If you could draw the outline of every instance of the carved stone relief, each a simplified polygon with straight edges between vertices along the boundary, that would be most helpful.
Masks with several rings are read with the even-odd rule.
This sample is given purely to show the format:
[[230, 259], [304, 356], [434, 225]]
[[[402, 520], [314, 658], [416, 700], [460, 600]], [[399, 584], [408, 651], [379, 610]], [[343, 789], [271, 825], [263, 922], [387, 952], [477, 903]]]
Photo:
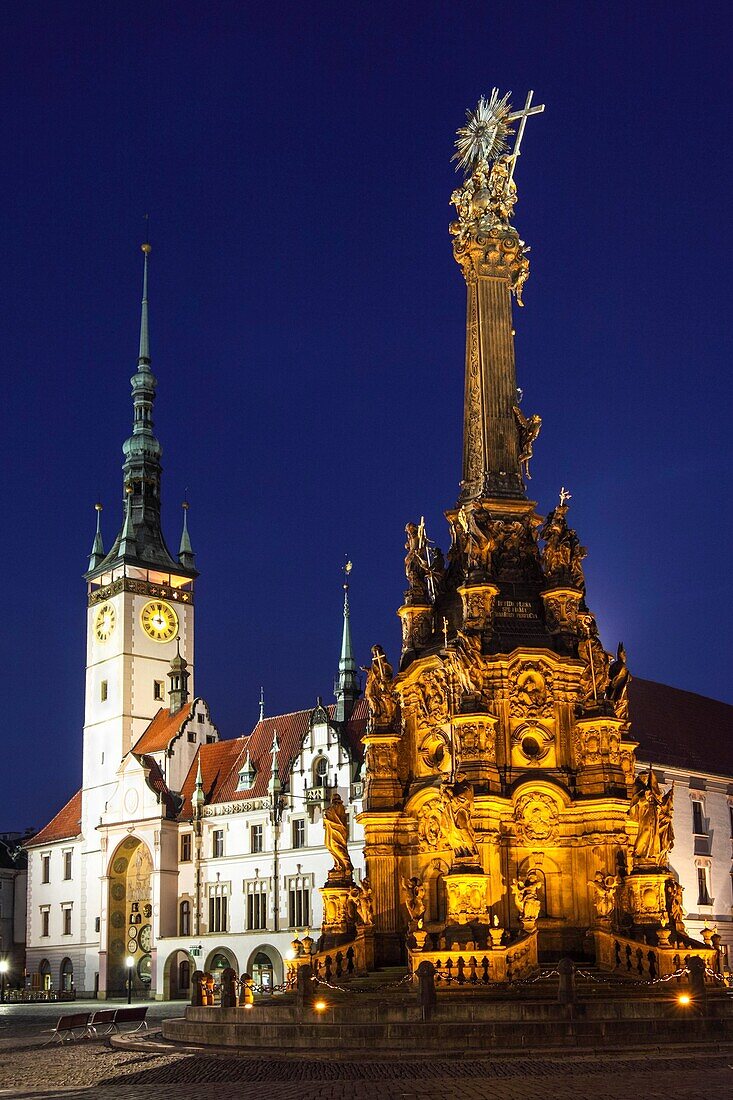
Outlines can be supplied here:
[[523, 843], [532, 843], [554, 839], [557, 833], [559, 816], [556, 804], [550, 796], [538, 791], [534, 791], [522, 796], [516, 802], [514, 812], [514, 823], [518, 839]]

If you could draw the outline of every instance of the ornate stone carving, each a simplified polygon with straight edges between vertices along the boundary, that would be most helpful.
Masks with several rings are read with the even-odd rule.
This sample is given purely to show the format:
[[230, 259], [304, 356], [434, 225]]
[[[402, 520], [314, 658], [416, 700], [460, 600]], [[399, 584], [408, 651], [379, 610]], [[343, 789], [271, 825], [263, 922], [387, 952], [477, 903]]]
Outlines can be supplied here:
[[478, 714], [472, 715], [467, 714], [455, 716], [453, 720], [453, 733], [457, 761], [461, 764], [466, 764], [475, 762], [488, 763], [496, 763], [496, 747], [495, 728], [498, 720], [492, 716], [486, 716]]
[[456, 518], [457, 534], [466, 575], [490, 576], [492, 569], [492, 556], [496, 547], [496, 539], [490, 524], [481, 524], [478, 519], [483, 518], [482, 510], [469, 505], [460, 507]]
[[441, 667], [432, 669], [424, 673], [421, 679], [407, 688], [403, 696], [405, 709], [413, 712], [417, 726], [445, 725], [449, 721], [448, 702], [449, 697], [446, 670]]
[[501, 576], [520, 579], [530, 572], [532, 576], [536, 575], [537, 566], [539, 558], [535, 527], [533, 516], [528, 514], [521, 519], [496, 519], [492, 521], [493, 531], [497, 546], [494, 561], [495, 572]]
[[666, 884], [670, 875], [663, 872], [642, 872], [636, 871], [627, 877], [620, 895], [622, 906], [634, 924], [648, 924], [660, 926], [666, 925], [668, 920], [666, 900]]
[[409, 588], [406, 594], [406, 602], [422, 604], [428, 599], [433, 603], [443, 579], [444, 569], [443, 555], [438, 547], [434, 546], [428, 538], [423, 517], [419, 525], [408, 523], [405, 528], [406, 538], [405, 548], [407, 552], [405, 560], [405, 570]]
[[449, 653], [448, 663], [458, 692], [462, 697], [476, 697], [481, 693], [484, 675], [481, 640], [479, 636], [458, 630], [455, 639], [454, 646]]
[[418, 818], [418, 836], [419, 850], [423, 852], [428, 851], [442, 851], [446, 846], [442, 825], [442, 808], [439, 798], [433, 798], [423, 806]]
[[426, 909], [425, 899], [426, 895], [426, 888], [418, 877], [414, 876], [408, 879], [401, 879], [401, 884], [403, 896], [409, 919], [411, 929], [421, 927]]
[[487, 901], [489, 878], [482, 873], [457, 873], [453, 872], [445, 876], [447, 923], [465, 924], [473, 921], [486, 922], [488, 908]]
[[523, 843], [528, 844], [554, 839], [557, 834], [559, 816], [557, 806], [551, 797], [539, 791], [533, 791], [522, 796], [517, 800], [514, 810], [514, 824], [518, 839]]
[[540, 531], [540, 536], [545, 542], [542, 554], [542, 566], [548, 582], [585, 591], [585, 583], [582, 562], [588, 552], [580, 543], [576, 532], [567, 525], [568, 506], [566, 502], [569, 498], [566, 494], [561, 501], [550, 513]]
[[669, 854], [674, 844], [674, 834], [672, 821], [674, 786], [671, 786], [667, 793], [663, 794], [653, 770], [650, 766], [646, 777], [638, 777], [635, 781], [628, 813], [629, 819], [637, 823], [638, 827], [633, 849], [633, 863], [635, 868], [657, 867], [666, 869]]
[[373, 898], [373, 892], [368, 878], [364, 877], [360, 885], [353, 885], [348, 892], [347, 903], [348, 918], [354, 922], [370, 928], [374, 923]]
[[549, 666], [539, 662], [524, 662], [517, 668], [516, 679], [510, 686], [510, 714], [514, 717], [520, 717], [534, 719], [551, 717], [553, 713], [553, 674]]
[[631, 680], [631, 675], [627, 666], [625, 649], [623, 643], [619, 642], [616, 659], [611, 662], [609, 670], [609, 682], [606, 692], [606, 696], [613, 706], [617, 717], [627, 722], [629, 716], [628, 703], [628, 686]]
[[451, 751], [449, 741], [444, 732], [438, 728], [433, 728], [425, 736], [420, 743], [418, 750], [419, 757], [427, 768], [433, 772], [444, 772], [451, 769]]
[[329, 872], [329, 881], [350, 881], [352, 877], [353, 867], [348, 851], [348, 823], [343, 801], [337, 791], [333, 791], [330, 805], [323, 814], [323, 818], [325, 834], [325, 845], [329, 853], [334, 858], [334, 866]]
[[683, 896], [684, 888], [680, 883], [670, 877], [666, 882], [665, 892], [666, 904], [669, 920], [670, 927], [674, 930], [685, 933], [685, 915], [683, 901]]
[[622, 764], [624, 754], [628, 752], [623, 746], [623, 732], [620, 726], [597, 720], [589, 724], [582, 722], [576, 725], [575, 732], [576, 759], [580, 766], [588, 766], [605, 762], [613, 764]]
[[581, 706], [586, 710], [602, 709], [609, 684], [609, 660], [598, 635], [597, 626], [593, 615], [587, 614], [580, 617], [581, 624], [586, 636], [578, 644], [579, 657], [584, 663], [584, 668], [580, 678], [579, 687]]
[[606, 874], [602, 871], [597, 871], [593, 879], [589, 881], [589, 885], [592, 889], [596, 917], [602, 922], [609, 922], [614, 912], [616, 901], [616, 895], [620, 882], [618, 876]]
[[513, 405], [513, 412], [517, 426], [519, 443], [519, 461], [523, 476], [527, 480], [531, 480], [529, 464], [533, 454], [533, 446], [539, 435], [542, 424], [541, 416], [535, 414], [529, 417], [525, 417], [518, 405]]
[[512, 881], [511, 887], [519, 915], [520, 921], [525, 932], [531, 932], [535, 930], [541, 907], [539, 894], [540, 886], [538, 875], [532, 869], [524, 879]]
[[368, 728], [372, 730], [380, 728], [389, 728], [394, 720], [396, 708], [396, 698], [393, 688], [393, 670], [386, 658], [383, 648], [379, 645], [374, 645], [371, 650], [372, 656], [371, 666], [367, 669], [361, 669], [367, 672], [367, 679], [365, 689], [365, 696], [369, 712]]
[[440, 790], [442, 809], [442, 829], [447, 845], [453, 853], [454, 866], [462, 864], [474, 866], [478, 859], [478, 852], [472, 820], [474, 801], [473, 786], [463, 772], [457, 772], [453, 781], [449, 778], [443, 781]]
[[429, 642], [432, 634], [432, 626], [433, 616], [432, 607], [428, 604], [423, 605], [407, 604], [398, 609], [398, 614], [401, 620], [402, 632], [402, 651], [423, 649]]
[[472, 584], [465, 586], [461, 586], [457, 589], [462, 601], [463, 624], [465, 629], [482, 631], [491, 630], [495, 601], [500, 590], [493, 584]]
[[554, 588], [541, 594], [544, 602], [547, 628], [552, 633], [563, 633], [574, 634], [578, 632], [579, 626], [578, 614], [582, 592], [578, 589]]

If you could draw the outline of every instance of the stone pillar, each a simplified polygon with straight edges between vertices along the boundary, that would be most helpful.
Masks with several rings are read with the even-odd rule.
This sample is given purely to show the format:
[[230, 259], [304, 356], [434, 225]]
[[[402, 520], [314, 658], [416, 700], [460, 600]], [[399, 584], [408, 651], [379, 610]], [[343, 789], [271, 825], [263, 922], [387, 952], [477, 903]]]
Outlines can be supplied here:
[[499, 774], [497, 764], [496, 738], [499, 721], [498, 717], [485, 713], [462, 713], [452, 717], [452, 733], [456, 763], [456, 769], [460, 768], [472, 783], [492, 783], [497, 791], [499, 788]]
[[390, 731], [369, 730], [364, 738], [365, 754], [365, 784], [364, 805], [367, 810], [395, 810], [400, 800], [402, 793], [397, 772], [397, 755], [400, 736]]
[[400, 915], [401, 903], [398, 878], [396, 847], [396, 829], [400, 814], [387, 812], [375, 813], [365, 811], [357, 817], [365, 832], [365, 843], [364, 847], [366, 870], [373, 893], [375, 952], [377, 965], [401, 963], [403, 957], [404, 937], [402, 933]]
[[593, 715], [576, 719], [573, 733], [575, 762], [578, 769], [578, 788], [583, 795], [616, 793], [624, 798], [629, 782], [633, 779], [635, 742], [624, 740], [628, 730], [628, 722], [608, 715]]

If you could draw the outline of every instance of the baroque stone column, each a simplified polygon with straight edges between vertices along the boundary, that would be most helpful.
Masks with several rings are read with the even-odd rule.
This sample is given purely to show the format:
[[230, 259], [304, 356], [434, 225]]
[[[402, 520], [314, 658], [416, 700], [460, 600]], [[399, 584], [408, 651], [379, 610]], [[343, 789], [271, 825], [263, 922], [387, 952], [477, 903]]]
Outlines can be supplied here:
[[402, 957], [402, 937], [400, 933], [400, 895], [398, 879], [396, 844], [396, 829], [400, 814], [380, 812], [373, 814], [365, 810], [357, 819], [364, 829], [365, 837], [364, 848], [366, 871], [372, 889], [376, 956], [381, 964], [400, 962]]

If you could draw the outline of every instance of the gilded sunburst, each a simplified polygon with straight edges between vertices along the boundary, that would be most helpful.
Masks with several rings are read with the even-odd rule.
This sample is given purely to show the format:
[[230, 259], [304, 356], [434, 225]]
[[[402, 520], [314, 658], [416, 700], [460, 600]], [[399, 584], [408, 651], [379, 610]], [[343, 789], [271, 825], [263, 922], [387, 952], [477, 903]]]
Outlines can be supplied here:
[[480, 97], [475, 110], [467, 110], [467, 123], [457, 131], [456, 152], [451, 160], [457, 161], [457, 170], [462, 167], [469, 174], [481, 160], [491, 162], [509, 149], [507, 139], [513, 132], [507, 120], [510, 110], [509, 99], [511, 92], [500, 97], [497, 88], [493, 88], [490, 97]]

